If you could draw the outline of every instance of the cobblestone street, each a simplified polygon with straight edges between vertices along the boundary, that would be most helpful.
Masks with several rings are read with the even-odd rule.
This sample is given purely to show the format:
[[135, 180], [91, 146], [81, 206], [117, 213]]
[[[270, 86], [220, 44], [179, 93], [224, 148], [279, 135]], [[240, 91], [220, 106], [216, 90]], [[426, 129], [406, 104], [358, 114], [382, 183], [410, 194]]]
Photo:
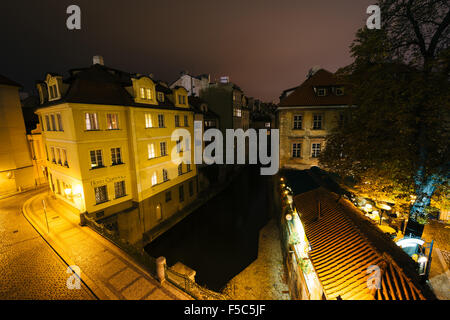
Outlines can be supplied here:
[[66, 273], [67, 267], [22, 215], [21, 210], [23, 202], [40, 191], [33, 191], [0, 200], [0, 299], [5, 300], [23, 299], [54, 300], [86, 300], [95, 298], [83, 284], [80, 290], [69, 290], [65, 284], [70, 275]]

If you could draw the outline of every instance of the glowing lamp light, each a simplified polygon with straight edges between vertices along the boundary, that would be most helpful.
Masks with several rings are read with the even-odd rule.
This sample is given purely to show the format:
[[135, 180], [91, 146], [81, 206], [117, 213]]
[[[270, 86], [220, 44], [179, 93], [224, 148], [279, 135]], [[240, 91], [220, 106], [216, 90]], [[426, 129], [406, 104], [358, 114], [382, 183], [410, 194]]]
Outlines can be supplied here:
[[283, 182], [284, 180], [284, 178], [280, 178], [280, 181]]
[[81, 185], [76, 185], [74, 189], [74, 194], [78, 196], [80, 196], [82, 194], [83, 190]]
[[291, 221], [293, 217], [292, 216], [291, 214], [287, 214], [285, 217], [287, 221]]
[[67, 196], [70, 196], [72, 192], [72, 189], [68, 188], [67, 187], [64, 191]]

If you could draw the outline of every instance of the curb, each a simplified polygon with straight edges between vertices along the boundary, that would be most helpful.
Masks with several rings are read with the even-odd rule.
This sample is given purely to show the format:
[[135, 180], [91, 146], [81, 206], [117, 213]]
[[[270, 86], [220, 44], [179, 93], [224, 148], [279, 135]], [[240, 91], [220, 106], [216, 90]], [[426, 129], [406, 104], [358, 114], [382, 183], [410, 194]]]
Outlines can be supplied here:
[[[39, 194], [32, 197], [25, 202], [22, 208], [22, 213], [25, 218], [41, 237], [49, 246], [64, 263], [68, 267], [76, 265], [64, 251], [57, 243], [50, 234], [46, 234], [38, 225], [28, 212], [30, 204], [34, 199], [42, 195]], [[103, 290], [98, 287], [93, 280], [91, 280], [80, 268], [80, 274], [76, 274], [74, 270], [73, 271], [94, 297], [98, 300], [111, 300], [111, 298], [105, 294]]]

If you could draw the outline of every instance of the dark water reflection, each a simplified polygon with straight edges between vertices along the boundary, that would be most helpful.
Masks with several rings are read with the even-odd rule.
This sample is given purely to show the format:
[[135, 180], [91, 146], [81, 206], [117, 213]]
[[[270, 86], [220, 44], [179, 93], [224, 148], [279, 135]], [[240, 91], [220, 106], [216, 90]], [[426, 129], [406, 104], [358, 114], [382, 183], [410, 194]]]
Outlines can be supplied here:
[[169, 267], [179, 261], [197, 271], [196, 282], [216, 291], [220, 291], [231, 279], [243, 270], [257, 258], [258, 250], [259, 230], [269, 222], [270, 212], [270, 190], [269, 185], [271, 177], [260, 176], [259, 168], [255, 166], [248, 166], [228, 188], [150, 244], [145, 249], [152, 257], [165, 256]]

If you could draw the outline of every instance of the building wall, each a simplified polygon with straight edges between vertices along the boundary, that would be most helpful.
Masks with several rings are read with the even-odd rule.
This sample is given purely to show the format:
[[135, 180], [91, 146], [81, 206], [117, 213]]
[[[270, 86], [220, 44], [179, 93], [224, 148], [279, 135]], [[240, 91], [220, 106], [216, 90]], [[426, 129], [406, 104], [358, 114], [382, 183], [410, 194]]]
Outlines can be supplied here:
[[33, 169], [32, 165], [31, 156], [27, 141], [24, 121], [22, 113], [18, 87], [4, 85], [0, 85], [0, 184], [0, 195], [17, 192], [17, 191], [29, 188], [34, 187]]
[[[320, 108], [290, 108], [278, 110], [277, 119], [280, 131], [280, 168], [307, 169], [313, 166], [319, 166], [318, 158], [312, 157], [312, 144], [320, 143], [322, 151], [325, 148], [326, 136], [338, 123], [341, 110], [337, 108], [328, 109]], [[322, 130], [313, 130], [313, 114], [323, 114]], [[294, 115], [303, 115], [302, 130], [294, 129]], [[293, 158], [293, 143], [301, 143], [301, 154], [299, 158]]]
[[47, 171], [46, 154], [44, 144], [42, 137], [42, 131], [40, 125], [41, 124], [37, 124], [37, 128], [27, 135], [28, 140], [32, 158], [35, 185], [42, 185], [48, 183], [47, 176]]

